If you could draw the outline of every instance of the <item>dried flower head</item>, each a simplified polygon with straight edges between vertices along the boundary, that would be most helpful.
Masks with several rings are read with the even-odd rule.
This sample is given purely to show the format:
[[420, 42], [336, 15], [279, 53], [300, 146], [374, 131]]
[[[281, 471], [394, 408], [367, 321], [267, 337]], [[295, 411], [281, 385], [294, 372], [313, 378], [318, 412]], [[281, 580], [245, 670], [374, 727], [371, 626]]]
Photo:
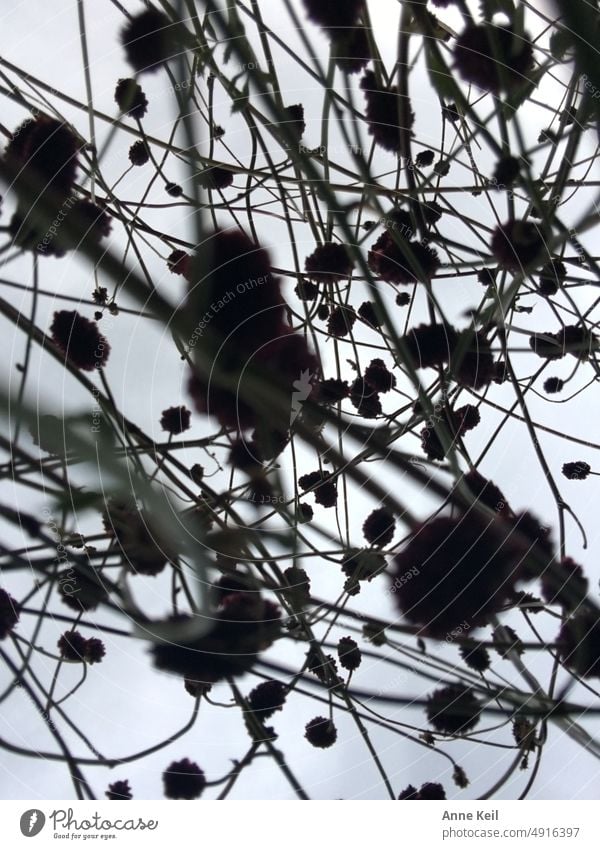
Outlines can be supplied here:
[[434, 151], [428, 149], [419, 152], [415, 158], [415, 162], [418, 167], [428, 167], [432, 165], [435, 157]]
[[181, 197], [183, 194], [183, 190], [182, 186], [174, 182], [168, 181], [164, 186], [166, 193], [175, 198]]
[[353, 261], [346, 245], [333, 242], [325, 242], [324, 244], [317, 246], [311, 255], [305, 259], [305, 269], [308, 276], [318, 283], [327, 283], [347, 278], [351, 274], [353, 267]]
[[[515, 533], [513, 524], [499, 518], [484, 519], [471, 511], [468, 515], [454, 518], [438, 517], [424, 523], [417, 528], [403, 550], [396, 556], [391, 576], [394, 599], [407, 620], [420, 627], [422, 633], [442, 637], [463, 622], [467, 622], [472, 629], [487, 623], [489, 615], [500, 610], [521, 576], [522, 563], [530, 545], [525, 537], [524, 526], [519, 527], [520, 533]], [[412, 580], [405, 580], [410, 573]]]
[[491, 662], [490, 656], [485, 646], [481, 645], [469, 646], [462, 646], [459, 650], [461, 656], [468, 667], [478, 672], [483, 672], [490, 668]]
[[131, 501], [119, 501], [112, 499], [107, 502], [103, 517], [104, 527], [108, 534], [113, 537], [128, 569], [134, 574], [154, 576], [162, 572], [166, 565], [174, 560], [175, 556], [171, 548], [155, 529], [148, 524], [146, 512]]
[[110, 352], [110, 345], [103, 335], [99, 332], [96, 322], [92, 322], [75, 311], [56, 311], [50, 329], [53, 340], [74, 366], [85, 371], [92, 371], [105, 365]]
[[362, 661], [362, 654], [358, 645], [355, 640], [348, 636], [340, 638], [338, 642], [337, 651], [340, 663], [343, 668], [349, 671], [354, 671], [359, 667]]
[[298, 484], [302, 490], [309, 490], [314, 493], [315, 502], [325, 507], [334, 507], [337, 501], [337, 488], [335, 480], [331, 480], [331, 473], [327, 471], [318, 471], [301, 476], [298, 480]]
[[71, 568], [60, 571], [57, 576], [58, 591], [62, 602], [72, 609], [78, 612], [96, 609], [100, 603], [107, 599], [107, 592], [102, 583], [100, 576], [95, 574], [91, 570], [78, 569], [76, 572]]
[[476, 501], [497, 512], [502, 515], [508, 515], [511, 511], [505, 496], [498, 486], [483, 476], [476, 470], [472, 470], [463, 476], [463, 481], [467, 486]]
[[287, 687], [281, 682], [274, 680], [269, 680], [261, 683], [254, 688], [250, 693], [248, 697], [248, 702], [252, 711], [259, 715], [260, 719], [264, 720], [272, 716], [277, 710], [281, 710], [285, 703], [287, 692]]
[[393, 514], [387, 508], [382, 507], [376, 509], [371, 512], [364, 522], [362, 530], [365, 538], [370, 544], [374, 544], [382, 547], [386, 546], [392, 541], [395, 530], [395, 522]]
[[458, 383], [478, 389], [492, 382], [496, 375], [496, 367], [489, 342], [484, 332], [467, 329], [462, 331], [457, 337], [456, 348], [450, 365], [453, 375]]
[[600, 678], [600, 620], [594, 612], [586, 610], [582, 610], [564, 622], [559, 634], [559, 652], [562, 662], [570, 669], [583, 678]]
[[300, 279], [297, 284], [294, 290], [299, 299], [303, 301], [313, 301], [317, 299], [319, 295], [319, 289], [318, 285], [309, 280], [304, 279]]
[[427, 782], [421, 785], [418, 795], [418, 800], [446, 800], [446, 795], [445, 790], [441, 784], [437, 782]]
[[82, 144], [67, 124], [46, 115], [41, 115], [33, 120], [28, 119], [16, 130], [6, 148], [5, 161], [17, 171], [11, 187], [19, 191], [19, 176], [20, 172], [41, 184], [39, 188], [49, 192], [51, 200], [59, 200], [67, 197], [74, 186], [78, 165], [78, 154]]
[[452, 735], [463, 734], [475, 727], [479, 722], [481, 711], [481, 705], [471, 689], [461, 684], [451, 684], [433, 692], [428, 698], [426, 712], [428, 720], [438, 732]]
[[103, 642], [97, 638], [88, 638], [85, 645], [84, 658], [89, 664], [92, 664], [101, 662], [106, 653], [106, 650]]
[[565, 557], [556, 565], [555, 569], [545, 571], [541, 579], [541, 592], [544, 599], [548, 604], [559, 604], [566, 610], [577, 610], [584, 601], [587, 595], [589, 587], [588, 581], [584, 574], [582, 566], [569, 557]]
[[370, 60], [371, 54], [367, 29], [363, 26], [357, 26], [350, 28], [330, 29], [332, 55], [338, 67], [348, 74], [357, 73], [364, 69]]
[[583, 461], [578, 461], [574, 462], [569, 462], [562, 465], [562, 473], [568, 480], [585, 480], [591, 472], [591, 468], [589, 464]]
[[371, 327], [377, 329], [383, 325], [383, 317], [380, 315], [379, 310], [376, 304], [369, 301], [364, 301], [359, 307], [357, 312], [360, 318]]
[[222, 190], [232, 185], [234, 177], [233, 173], [227, 169], [219, 166], [215, 166], [206, 169], [196, 177], [201, 188], [215, 190]]
[[108, 790], [104, 792], [108, 800], [130, 800], [134, 798], [128, 780], [120, 780], [113, 783], [109, 784]]
[[359, 415], [365, 418], [375, 418], [383, 413], [379, 395], [362, 377], [357, 377], [350, 386], [350, 401], [357, 411]]
[[148, 162], [150, 158], [149, 149], [147, 143], [143, 140], [138, 140], [131, 145], [128, 155], [130, 161], [133, 166], [142, 166]]
[[191, 268], [191, 256], [184, 251], [179, 249], [176, 249], [172, 251], [167, 260], [167, 264], [170, 271], [175, 274], [180, 275], [189, 280]]
[[407, 239], [393, 231], [386, 230], [377, 240], [368, 252], [368, 265], [372, 272], [387, 282], [398, 284], [407, 284], [432, 279], [441, 264], [436, 250], [420, 241]]
[[337, 741], [337, 730], [332, 720], [319, 716], [308, 722], [305, 728], [305, 737], [312, 746], [319, 748], [329, 748]]
[[204, 772], [196, 763], [185, 758], [179, 761], [172, 762], [163, 773], [162, 777], [165, 797], [171, 799], [183, 799], [190, 800], [200, 798], [206, 786], [206, 780]]
[[433, 324], [429, 325], [421, 325], [410, 330], [407, 335], [402, 338], [402, 342], [406, 347], [413, 363], [416, 368], [421, 368], [438, 366], [450, 361], [452, 354], [456, 347], [458, 336], [457, 332], [451, 325], [443, 324]]
[[351, 27], [356, 24], [365, 7], [365, 0], [329, 0], [303, 0], [304, 5], [309, 19], [326, 29], [341, 27]]
[[121, 42], [125, 50], [126, 58], [130, 65], [138, 72], [155, 72], [177, 52], [177, 42], [171, 22], [166, 15], [155, 9], [147, 9], [129, 19], [121, 33]]
[[9, 593], [0, 588], [0, 640], [5, 639], [19, 621], [20, 611], [19, 605]]
[[503, 188], [513, 185], [520, 173], [520, 160], [513, 156], [503, 156], [496, 164], [494, 171], [494, 179], [496, 187]]
[[333, 309], [328, 318], [327, 329], [330, 335], [338, 338], [342, 338], [350, 334], [357, 317], [355, 311], [351, 306], [343, 305]]
[[148, 105], [147, 99], [140, 85], [133, 78], [123, 78], [118, 81], [115, 91], [114, 98], [122, 113], [129, 115], [140, 120], [146, 114]]
[[564, 387], [564, 381], [557, 377], [550, 377], [545, 380], [543, 385], [544, 391], [549, 394], [555, 394], [561, 391]]
[[493, 254], [501, 267], [514, 272], [522, 271], [524, 268], [541, 263], [547, 253], [545, 237], [541, 226], [531, 221], [516, 219], [511, 219], [495, 229], [492, 237], [491, 248]]
[[83, 662], [85, 659], [87, 641], [78, 631], [72, 630], [62, 634], [58, 641], [57, 645], [62, 658], [66, 661], [75, 662]]
[[350, 389], [347, 381], [335, 378], [330, 378], [321, 381], [317, 387], [317, 399], [320, 403], [328, 405], [337, 403], [343, 400], [349, 396]]
[[481, 89], [497, 93], [502, 90], [509, 91], [524, 85], [533, 66], [533, 47], [528, 33], [518, 34], [513, 28], [487, 24], [468, 24], [458, 38], [454, 47], [454, 58], [456, 67], [464, 81], [477, 84]]
[[285, 123], [289, 130], [300, 140], [305, 132], [306, 126], [304, 118], [304, 108], [302, 104], [298, 103], [284, 107], [284, 111], [286, 119]]
[[364, 91], [366, 102], [366, 116], [370, 133], [378, 144], [385, 149], [391, 151], [399, 151], [401, 147], [401, 137], [403, 132], [410, 132], [415, 117], [410, 104], [410, 100], [407, 96], [399, 94], [397, 87], [379, 88], [374, 72], [368, 71], [361, 81], [361, 87]]
[[214, 614], [214, 624], [209, 633], [190, 643], [179, 644], [174, 642], [156, 643], [151, 649], [156, 668], [184, 675], [193, 681], [212, 684], [228, 677], [240, 676], [249, 670], [255, 663], [260, 652], [265, 650], [279, 637], [281, 629], [281, 611], [277, 606], [262, 597], [258, 591], [241, 590], [223, 595]]
[[396, 385], [396, 378], [387, 368], [383, 360], [377, 358], [372, 360], [365, 370], [364, 375], [365, 382], [378, 392], [383, 393], [391, 391]]
[[538, 290], [541, 295], [548, 297], [556, 294], [567, 275], [567, 271], [563, 262], [557, 259], [553, 259], [544, 265], [540, 272]]
[[184, 406], [178, 406], [166, 409], [162, 412], [160, 422], [162, 430], [166, 431], [172, 435], [177, 435], [182, 433], [190, 428], [191, 412]]

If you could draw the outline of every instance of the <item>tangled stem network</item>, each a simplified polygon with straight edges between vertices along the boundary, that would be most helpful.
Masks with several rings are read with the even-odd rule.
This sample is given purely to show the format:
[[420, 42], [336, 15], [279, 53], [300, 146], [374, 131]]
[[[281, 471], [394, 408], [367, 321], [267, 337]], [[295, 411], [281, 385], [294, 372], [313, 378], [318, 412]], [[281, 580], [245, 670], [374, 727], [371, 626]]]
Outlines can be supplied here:
[[[0, 308], [4, 321], [0, 599], [0, 659], [4, 672], [0, 703], [13, 722], [0, 742], [21, 785], [56, 799], [56, 790], [85, 799], [294, 797], [421, 799], [517, 798], [588, 794], [600, 748], [592, 723], [600, 708], [600, 611], [597, 594], [595, 393], [598, 381], [598, 136], [600, 75], [586, 35], [600, 24], [592, 3], [556, 2], [554, 18], [531, 3], [300, 0], [181, 4], [146, 3], [142, 12], [100, 0], [70, 21], [80, 55], [69, 55], [70, 80], [61, 82], [29, 32], [20, 58], [0, 58], [3, 116]], [[118, 48], [90, 38], [93, 16], [101, 16]], [[72, 37], [47, 12], [48, 39]], [[34, 758], [43, 759], [45, 787], [34, 783]], [[581, 775], [566, 774], [576, 753]]]

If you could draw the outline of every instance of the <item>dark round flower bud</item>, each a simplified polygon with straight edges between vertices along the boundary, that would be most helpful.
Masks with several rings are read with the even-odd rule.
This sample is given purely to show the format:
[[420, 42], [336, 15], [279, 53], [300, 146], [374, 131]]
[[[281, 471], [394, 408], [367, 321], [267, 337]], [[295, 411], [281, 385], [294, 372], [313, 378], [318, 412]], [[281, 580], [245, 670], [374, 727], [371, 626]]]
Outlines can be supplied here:
[[530, 221], [514, 219], [510, 219], [503, 225], [497, 227], [493, 232], [491, 247], [492, 253], [502, 268], [512, 271], [522, 271], [524, 267], [539, 263], [543, 259], [546, 249], [545, 238], [540, 226]]
[[419, 800], [446, 800], [446, 795], [445, 790], [441, 784], [436, 782], [426, 782], [421, 787], [419, 791]]
[[393, 514], [385, 508], [381, 507], [376, 509], [371, 512], [364, 522], [362, 530], [365, 538], [368, 542], [382, 547], [387, 545], [392, 541], [395, 530], [395, 522]]
[[479, 672], [483, 672], [490, 668], [491, 662], [489, 653], [485, 647], [481, 645], [477, 645], [473, 647], [469, 646], [462, 646], [459, 650], [461, 656], [468, 667]]
[[218, 166], [214, 166], [206, 169], [196, 177], [201, 188], [215, 190], [222, 190], [232, 185], [234, 177], [233, 173], [227, 169]]
[[299, 299], [303, 301], [312, 301], [316, 300], [319, 294], [319, 289], [317, 285], [309, 280], [300, 279], [297, 284], [294, 290]]
[[474, 83], [484, 90], [497, 93], [501, 90], [509, 91], [524, 85], [533, 66], [533, 47], [528, 34], [518, 35], [512, 28], [485, 23], [485, 24], [469, 24], [457, 38], [454, 48], [455, 64], [462, 78], [467, 82]]
[[418, 153], [415, 159], [416, 165], [419, 167], [427, 167], [432, 165], [435, 157], [434, 151], [430, 150], [423, 150]]
[[365, 370], [364, 375], [365, 382], [378, 392], [385, 393], [392, 390], [396, 385], [396, 378], [387, 368], [383, 360], [378, 358], [371, 361]]
[[367, 28], [361, 25], [349, 28], [335, 28], [330, 30], [332, 55], [338, 67], [348, 74], [358, 73], [365, 68], [371, 57]]
[[567, 610], [577, 610], [584, 601], [587, 595], [589, 587], [588, 581], [584, 574], [582, 566], [578, 564], [570, 557], [564, 557], [554, 570], [547, 570], [541, 577], [541, 592], [544, 599], [548, 604], [560, 604]]
[[560, 392], [564, 387], [564, 381], [556, 377], [550, 377], [545, 380], [543, 385], [544, 391], [549, 394], [554, 394]]
[[334, 308], [328, 319], [327, 328], [329, 334], [338, 338], [344, 337], [350, 334], [357, 317], [353, 308], [345, 305]]
[[99, 331], [96, 323], [89, 320], [75, 311], [63, 311], [54, 312], [54, 317], [50, 330], [52, 337], [57, 346], [63, 351], [70, 362], [76, 367], [85, 371], [92, 371], [105, 365], [110, 352], [110, 345], [103, 335]]
[[312, 746], [319, 748], [329, 748], [337, 741], [337, 730], [333, 722], [329, 719], [320, 716], [314, 718], [306, 725], [305, 732], [305, 737]]
[[19, 606], [13, 597], [8, 594], [5, 590], [0, 589], [0, 640], [5, 639], [15, 626], [19, 620], [20, 611]]
[[398, 284], [409, 284], [418, 281], [428, 281], [434, 276], [440, 265], [439, 257], [435, 249], [424, 243], [416, 240], [410, 240], [400, 235], [395, 238], [395, 231], [391, 232], [386, 230], [376, 241], [369, 250], [367, 259], [369, 267], [373, 273], [387, 282]]
[[366, 115], [369, 132], [380, 146], [389, 151], [399, 151], [401, 147], [401, 132], [410, 132], [415, 117], [412, 111], [409, 98], [404, 95], [400, 95], [396, 86], [385, 88], [379, 87], [374, 73], [370, 71], [365, 74], [361, 82], [366, 101]]
[[128, 780], [120, 780], [108, 785], [108, 790], [104, 792], [108, 800], [131, 800], [133, 796]]
[[576, 461], [563, 464], [562, 469], [562, 473], [568, 480], [585, 480], [589, 475], [591, 471], [591, 468], [589, 464], [583, 461]]
[[281, 710], [285, 703], [287, 692], [287, 687], [282, 683], [275, 680], [269, 680], [261, 683], [251, 691], [248, 697], [248, 702], [251, 709], [263, 720], [272, 716], [277, 710]]
[[160, 422], [162, 430], [166, 431], [172, 435], [177, 435], [182, 433], [190, 428], [191, 412], [184, 406], [178, 406], [166, 409], [162, 412]]
[[512, 185], [520, 174], [520, 161], [515, 157], [511, 156], [507, 156], [500, 159], [497, 163], [494, 172], [494, 178], [497, 185], [503, 188]]
[[353, 262], [347, 247], [342, 244], [331, 242], [326, 242], [315, 249], [305, 262], [305, 269], [308, 276], [317, 283], [326, 283], [347, 278], [351, 274], [353, 267]]
[[187, 758], [172, 762], [163, 773], [164, 796], [169, 799], [181, 799], [190, 800], [199, 798], [202, 794], [206, 785], [205, 775], [198, 765]]
[[356, 24], [365, 6], [365, 0], [329, 0], [303, 0], [307, 14], [310, 20], [328, 30], [332, 28], [345, 27], [351, 27]]
[[189, 279], [191, 263], [191, 256], [182, 250], [176, 249], [168, 256], [167, 263], [168, 267], [171, 272]]
[[154, 72], [175, 55], [178, 49], [173, 27], [168, 17], [157, 9], [147, 9], [131, 18], [121, 32], [121, 42], [125, 50], [126, 58], [130, 65], [138, 72]]
[[481, 713], [480, 704], [471, 689], [461, 684], [451, 684], [435, 691], [428, 697], [426, 712], [428, 720], [438, 732], [452, 735], [463, 734], [475, 727], [479, 721]]
[[166, 192], [171, 196], [175, 198], [181, 197], [183, 194], [183, 189], [180, 185], [173, 182], [167, 182], [164, 187]]
[[149, 150], [147, 144], [144, 140], [138, 140], [131, 145], [128, 156], [131, 163], [135, 166], [142, 166], [148, 162], [150, 158]]
[[99, 604], [107, 599], [107, 593], [100, 579], [90, 571], [66, 569], [58, 573], [57, 577], [58, 591], [62, 602], [77, 612], [95, 610]]
[[348, 636], [340, 638], [337, 648], [338, 657], [342, 667], [349, 671], [354, 671], [360, 666], [362, 659], [362, 654], [358, 645], [355, 640]]
[[358, 307], [358, 314], [362, 320], [372, 328], [380, 328], [383, 324], [383, 320], [379, 313], [377, 305], [369, 301], [365, 301]]
[[284, 107], [284, 110], [286, 118], [285, 122], [288, 129], [292, 131], [299, 141], [305, 132], [306, 126], [304, 119], [304, 106], [300, 104], [294, 104]]
[[72, 662], [83, 662], [85, 658], [87, 640], [77, 631], [72, 630], [64, 633], [59, 639], [57, 644], [61, 655], [64, 660]]
[[126, 114], [138, 119], [140, 119], [147, 113], [148, 102], [141, 87], [134, 79], [129, 78], [119, 79], [116, 87], [114, 98], [118, 105], [122, 113]]
[[19, 175], [21, 171], [27, 176], [40, 183], [40, 191], [47, 190], [55, 197], [68, 197], [75, 183], [78, 164], [78, 153], [83, 144], [75, 135], [67, 124], [46, 115], [40, 115], [34, 120], [28, 119], [15, 131], [6, 148], [5, 155], [6, 163], [14, 168], [16, 172], [12, 187], [19, 191]]
[[416, 368], [434, 367], [449, 362], [458, 340], [458, 334], [452, 326], [444, 324], [433, 324], [431, 325], [421, 325], [412, 329], [402, 339]]
[[566, 620], [561, 629], [558, 640], [560, 646], [559, 651], [562, 662], [570, 669], [583, 678], [600, 678], [600, 619], [593, 612], [585, 610], [578, 613]]
[[320, 382], [317, 387], [317, 397], [319, 402], [326, 405], [338, 403], [348, 397], [350, 390], [348, 383], [340, 379], [330, 378]]
[[471, 511], [468, 515], [452, 518], [439, 516], [418, 526], [404, 548], [395, 558], [391, 576], [394, 599], [408, 621], [420, 627], [422, 633], [442, 638], [464, 621], [471, 628], [487, 624], [489, 615], [500, 611], [526, 565], [528, 552], [544, 563], [553, 551], [545, 552], [543, 536], [534, 544], [535, 533], [524, 519], [484, 518]]
[[88, 638], [86, 642], [84, 658], [89, 664], [99, 663], [106, 654], [106, 650], [103, 642], [97, 638]]
[[353, 382], [350, 388], [350, 401], [357, 411], [359, 415], [365, 418], [375, 418], [382, 414], [382, 408], [378, 393], [361, 377], [357, 377]]
[[567, 275], [567, 271], [565, 265], [559, 260], [553, 259], [542, 268], [540, 273], [538, 290], [541, 295], [546, 296], [551, 296], [556, 294]]

